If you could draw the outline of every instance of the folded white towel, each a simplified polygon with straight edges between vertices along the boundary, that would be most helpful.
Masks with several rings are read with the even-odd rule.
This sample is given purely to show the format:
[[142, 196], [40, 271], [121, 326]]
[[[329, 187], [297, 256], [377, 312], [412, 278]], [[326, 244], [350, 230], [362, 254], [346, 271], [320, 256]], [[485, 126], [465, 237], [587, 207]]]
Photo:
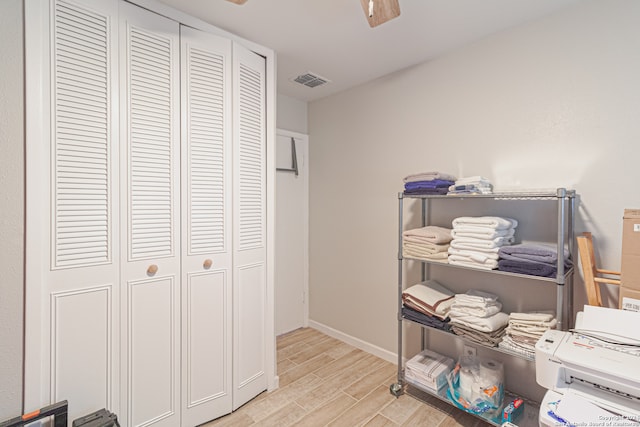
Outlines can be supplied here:
[[513, 228], [496, 230], [494, 229], [478, 227], [465, 227], [463, 228], [454, 228], [451, 232], [452, 237], [454, 240], [462, 238], [472, 238], [482, 240], [493, 240], [500, 237], [514, 237], [515, 231]]
[[459, 237], [460, 236], [450, 242], [451, 247], [458, 249], [468, 249], [478, 251], [496, 252], [497, 254], [501, 246], [512, 244], [515, 240], [513, 236], [503, 236], [492, 239], [481, 239], [465, 237]]
[[550, 321], [555, 318], [555, 313], [552, 311], [543, 310], [545, 311], [520, 312], [510, 312], [510, 320], [523, 321], [530, 322], [546, 322]]
[[448, 243], [452, 240], [451, 229], [437, 226], [427, 226], [419, 228], [407, 230], [403, 232], [403, 238], [405, 239], [414, 238], [419, 241], [425, 241], [436, 244]]
[[452, 222], [453, 227], [456, 228], [462, 226], [477, 226], [491, 228], [497, 230], [513, 228], [517, 227], [518, 223], [516, 219], [492, 216], [483, 216], [481, 217], [461, 217], [455, 218]]
[[452, 325], [457, 324], [463, 325], [476, 330], [484, 332], [492, 332], [504, 327], [508, 324], [509, 315], [503, 312], [499, 312], [491, 316], [482, 318], [474, 316], [459, 317], [451, 318], [450, 322]]
[[447, 252], [451, 255], [459, 255], [457, 256], [468, 258], [469, 261], [473, 262], [477, 262], [484, 263], [488, 260], [498, 260], [499, 256], [497, 252], [475, 251], [476, 250], [458, 249], [453, 247], [449, 247]]
[[466, 257], [462, 257], [458, 255], [453, 254], [449, 254], [448, 260], [449, 264], [454, 265], [458, 265], [466, 267], [476, 268], [486, 270], [491, 270], [496, 269], [498, 265], [498, 261], [496, 260], [489, 259], [484, 262], [479, 262], [471, 261]]
[[449, 318], [473, 316], [478, 317], [489, 317], [494, 315], [500, 311], [502, 307], [501, 303], [484, 307], [461, 305], [455, 301], [451, 306], [449, 314]]
[[475, 289], [469, 289], [466, 293], [462, 294], [455, 294], [455, 298], [456, 302], [463, 303], [470, 305], [475, 305], [482, 306], [493, 305], [498, 302], [498, 296], [494, 294], [487, 292]]

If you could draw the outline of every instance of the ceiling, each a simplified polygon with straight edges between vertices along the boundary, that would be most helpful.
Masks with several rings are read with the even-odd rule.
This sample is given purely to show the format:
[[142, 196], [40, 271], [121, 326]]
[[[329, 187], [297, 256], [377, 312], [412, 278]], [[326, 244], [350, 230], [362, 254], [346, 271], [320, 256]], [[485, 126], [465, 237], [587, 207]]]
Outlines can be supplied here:
[[[312, 101], [347, 89], [401, 69], [432, 59], [448, 51], [473, 42], [493, 33], [536, 19], [583, 0], [400, 0], [401, 16], [374, 28], [369, 27], [359, 0], [249, 0], [241, 6], [222, 0], [159, 0], [162, 2], [239, 36], [274, 50], [277, 54], [277, 93], [304, 101]], [[292, 78], [310, 72], [331, 81], [330, 83], [312, 88], [292, 82]]]

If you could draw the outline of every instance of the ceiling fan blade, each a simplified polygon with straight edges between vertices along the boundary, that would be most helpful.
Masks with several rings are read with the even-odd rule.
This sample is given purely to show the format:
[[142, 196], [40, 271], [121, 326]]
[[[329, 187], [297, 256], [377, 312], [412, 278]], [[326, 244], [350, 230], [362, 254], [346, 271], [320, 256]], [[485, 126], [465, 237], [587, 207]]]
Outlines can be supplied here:
[[245, 4], [247, 0], [227, 0], [229, 1], [236, 4], [241, 5]]
[[370, 14], [370, 0], [360, 0], [364, 12], [371, 28], [375, 27], [399, 16], [400, 14], [399, 0], [373, 0], [373, 7], [372, 14]]

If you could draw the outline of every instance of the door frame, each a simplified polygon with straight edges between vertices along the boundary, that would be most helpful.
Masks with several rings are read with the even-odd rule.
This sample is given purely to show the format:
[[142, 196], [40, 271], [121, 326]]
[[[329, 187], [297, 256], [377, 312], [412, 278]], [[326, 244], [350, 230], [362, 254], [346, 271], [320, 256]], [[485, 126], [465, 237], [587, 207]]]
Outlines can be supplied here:
[[[293, 138], [304, 146], [304, 152], [307, 156], [303, 156], [301, 161], [298, 155], [298, 173], [304, 179], [305, 185], [303, 197], [303, 213], [304, 217], [303, 226], [303, 293], [303, 327], [308, 327], [309, 321], [309, 135], [300, 133], [279, 128], [276, 128], [276, 139], [281, 136], [288, 138]], [[279, 284], [274, 282], [274, 295], [276, 294], [275, 289]]]

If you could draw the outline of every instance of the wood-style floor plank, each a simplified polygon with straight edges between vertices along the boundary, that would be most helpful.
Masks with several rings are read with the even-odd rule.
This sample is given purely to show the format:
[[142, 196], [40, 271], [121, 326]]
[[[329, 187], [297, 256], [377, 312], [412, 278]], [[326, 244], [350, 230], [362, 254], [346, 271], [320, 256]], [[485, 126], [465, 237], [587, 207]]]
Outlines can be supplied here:
[[397, 369], [396, 365], [311, 328], [302, 328], [277, 337], [277, 365], [279, 380], [279, 388], [271, 392], [264, 392], [231, 414], [205, 424], [200, 427], [287, 427], [291, 426], [314, 427], [398, 427], [402, 426], [453, 427], [484, 427], [488, 424], [447, 404], [436, 398], [428, 397], [425, 403], [405, 394], [395, 398], [389, 391], [389, 385], [396, 381]]

